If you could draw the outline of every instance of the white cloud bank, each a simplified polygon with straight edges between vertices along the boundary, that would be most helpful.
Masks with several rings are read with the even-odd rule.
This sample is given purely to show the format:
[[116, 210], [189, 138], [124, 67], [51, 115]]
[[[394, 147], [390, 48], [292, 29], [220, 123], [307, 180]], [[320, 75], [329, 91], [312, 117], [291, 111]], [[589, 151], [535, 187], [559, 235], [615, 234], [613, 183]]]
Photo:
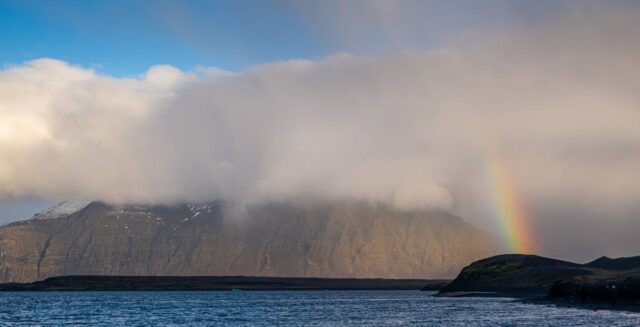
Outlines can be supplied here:
[[0, 70], [0, 198], [37, 197], [54, 200], [72, 199], [85, 200], [99, 199], [110, 202], [161, 203], [229, 198], [249, 202], [265, 200], [353, 198], [390, 202], [402, 208], [424, 207], [453, 209], [474, 216], [491, 205], [486, 164], [488, 148], [496, 149], [529, 206], [563, 204], [607, 208], [626, 208], [638, 204], [640, 188], [640, 22], [635, 10], [584, 11], [563, 17], [564, 22], [490, 37], [438, 51], [393, 53], [376, 57], [337, 55], [318, 61], [294, 60], [260, 65], [239, 74], [204, 67], [186, 73], [169, 66], [155, 66], [138, 78], [114, 78], [58, 60], [40, 59]]

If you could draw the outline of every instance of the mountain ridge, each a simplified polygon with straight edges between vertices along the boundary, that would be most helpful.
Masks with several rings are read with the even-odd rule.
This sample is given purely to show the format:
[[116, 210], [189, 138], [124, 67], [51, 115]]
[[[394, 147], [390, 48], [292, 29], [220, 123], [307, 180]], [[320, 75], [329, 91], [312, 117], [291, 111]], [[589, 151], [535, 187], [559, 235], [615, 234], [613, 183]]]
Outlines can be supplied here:
[[400, 211], [385, 205], [351, 201], [340, 202], [309, 204], [271, 203], [248, 207], [243, 212], [230, 213], [222, 202], [165, 206], [115, 206], [100, 202], [93, 202], [75, 212], [47, 219], [32, 219], [0, 227], [0, 282], [30, 282], [54, 276], [79, 275], [185, 276], [193, 275], [214, 276], [235, 275], [277, 277], [376, 278], [450, 278], [469, 262], [497, 252], [498, 243], [493, 236], [468, 224], [458, 217], [443, 211]]

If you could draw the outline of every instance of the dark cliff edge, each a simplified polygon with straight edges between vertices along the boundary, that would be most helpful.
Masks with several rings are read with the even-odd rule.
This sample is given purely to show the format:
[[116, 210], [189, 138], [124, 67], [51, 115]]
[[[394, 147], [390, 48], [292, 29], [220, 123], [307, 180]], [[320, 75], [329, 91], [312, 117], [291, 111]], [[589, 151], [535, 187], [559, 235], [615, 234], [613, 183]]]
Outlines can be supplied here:
[[568, 304], [588, 305], [591, 304], [606, 304], [612, 306], [620, 306], [625, 307], [634, 306], [636, 310], [640, 309], [640, 270], [637, 269], [617, 274], [605, 273], [599, 275], [583, 276], [579, 276], [568, 279], [558, 280], [551, 286], [546, 299], [562, 302]]
[[233, 290], [254, 291], [299, 290], [419, 290], [423, 289], [436, 290], [447, 284], [448, 280], [396, 279], [354, 279], [332, 278], [298, 278], [276, 277], [214, 276], [62, 276], [48, 278], [44, 280], [30, 283], [10, 283], [0, 284], [0, 291], [7, 292], [30, 291], [229, 291]]
[[436, 296], [448, 297], [467, 296], [493, 296], [522, 298], [542, 300], [548, 302], [577, 305], [640, 306], [640, 256], [614, 259], [603, 257], [586, 264], [580, 264], [532, 255], [507, 254], [495, 256], [477, 261], [464, 268], [453, 281], [441, 289]]

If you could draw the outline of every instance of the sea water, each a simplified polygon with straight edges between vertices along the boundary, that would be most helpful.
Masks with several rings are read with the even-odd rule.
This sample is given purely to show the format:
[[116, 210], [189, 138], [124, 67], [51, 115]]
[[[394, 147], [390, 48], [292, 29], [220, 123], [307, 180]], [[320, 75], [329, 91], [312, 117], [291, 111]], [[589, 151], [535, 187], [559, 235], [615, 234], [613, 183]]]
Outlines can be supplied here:
[[640, 314], [620, 311], [563, 308], [550, 305], [529, 304], [507, 298], [435, 298], [432, 292], [406, 291], [267, 291], [263, 292], [44, 292], [0, 293], [0, 325], [13, 326], [56, 326], [65, 324], [79, 326], [293, 326], [581, 326], [640, 326]]

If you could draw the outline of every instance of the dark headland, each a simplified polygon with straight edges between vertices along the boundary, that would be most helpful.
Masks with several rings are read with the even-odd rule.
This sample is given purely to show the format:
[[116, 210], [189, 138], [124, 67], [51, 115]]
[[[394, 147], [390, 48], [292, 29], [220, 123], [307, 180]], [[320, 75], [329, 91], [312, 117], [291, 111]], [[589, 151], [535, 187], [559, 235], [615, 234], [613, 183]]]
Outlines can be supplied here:
[[418, 290], [426, 288], [430, 290], [436, 290], [447, 284], [448, 280], [396, 279], [364, 279], [318, 278], [257, 277], [229, 276], [216, 277], [212, 276], [62, 276], [48, 278], [44, 280], [30, 283], [10, 283], [0, 284], [0, 291], [224, 291], [237, 290], [256, 291], [279, 290]]
[[640, 256], [614, 259], [603, 257], [585, 264], [580, 264], [532, 255], [509, 254], [496, 256], [477, 261], [464, 268], [454, 280], [439, 291], [437, 296], [502, 296], [543, 300], [558, 303], [585, 305], [604, 305], [640, 307]]

